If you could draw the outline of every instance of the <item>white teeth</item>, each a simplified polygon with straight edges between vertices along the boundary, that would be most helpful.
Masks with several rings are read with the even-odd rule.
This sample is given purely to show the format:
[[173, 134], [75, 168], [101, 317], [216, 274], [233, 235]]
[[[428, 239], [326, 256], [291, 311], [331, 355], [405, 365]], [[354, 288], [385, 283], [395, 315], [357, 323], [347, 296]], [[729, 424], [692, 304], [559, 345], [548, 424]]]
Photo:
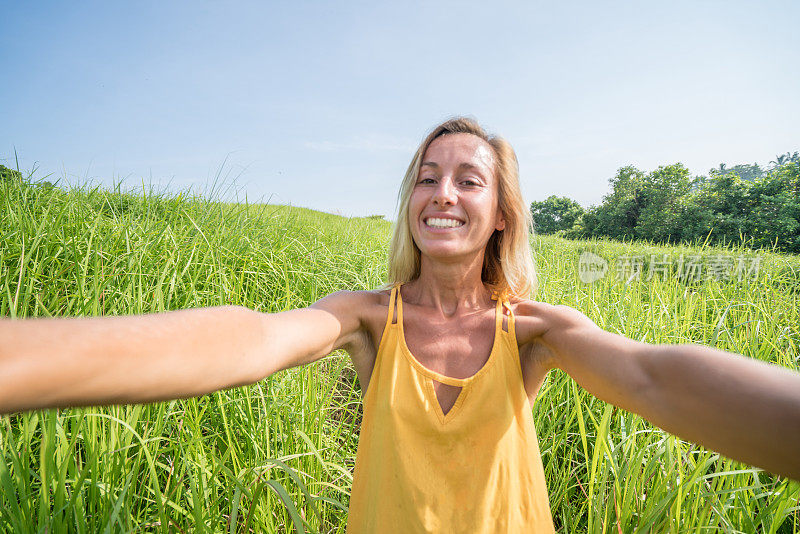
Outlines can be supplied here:
[[453, 219], [433, 218], [429, 218], [426, 222], [427, 226], [438, 228], [445, 228], [462, 226], [464, 223], [460, 221]]

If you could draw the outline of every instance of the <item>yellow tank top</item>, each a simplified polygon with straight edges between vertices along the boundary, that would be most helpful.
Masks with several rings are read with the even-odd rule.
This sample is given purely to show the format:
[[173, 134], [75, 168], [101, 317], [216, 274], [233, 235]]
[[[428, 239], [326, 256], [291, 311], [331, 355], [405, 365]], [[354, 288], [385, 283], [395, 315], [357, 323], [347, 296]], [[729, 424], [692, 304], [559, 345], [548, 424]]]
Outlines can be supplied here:
[[[554, 529], [535, 428], [522, 377], [512, 311], [507, 303], [497, 297], [494, 344], [487, 362], [475, 375], [464, 379], [448, 377], [425, 367], [410, 353], [404, 337], [402, 299], [398, 284], [391, 292], [388, 316], [364, 402], [364, 411], [358, 447], [347, 529], [348, 534], [375, 533], [553, 533]], [[434, 381], [462, 388], [452, 408], [444, 415], [434, 390]], [[509, 308], [508, 333], [502, 327], [502, 304]], [[397, 322], [392, 322], [395, 300], [397, 304]]]

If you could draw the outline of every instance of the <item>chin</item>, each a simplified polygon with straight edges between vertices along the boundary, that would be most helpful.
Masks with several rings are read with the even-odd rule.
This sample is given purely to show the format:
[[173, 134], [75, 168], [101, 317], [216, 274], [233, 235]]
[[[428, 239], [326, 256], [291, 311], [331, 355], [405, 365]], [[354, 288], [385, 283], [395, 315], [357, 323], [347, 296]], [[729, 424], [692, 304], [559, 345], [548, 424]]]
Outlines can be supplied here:
[[443, 244], [437, 244], [420, 249], [422, 255], [427, 256], [432, 259], [441, 260], [457, 258], [462, 257], [470, 253], [468, 251], [464, 250], [459, 247], [441, 243]]

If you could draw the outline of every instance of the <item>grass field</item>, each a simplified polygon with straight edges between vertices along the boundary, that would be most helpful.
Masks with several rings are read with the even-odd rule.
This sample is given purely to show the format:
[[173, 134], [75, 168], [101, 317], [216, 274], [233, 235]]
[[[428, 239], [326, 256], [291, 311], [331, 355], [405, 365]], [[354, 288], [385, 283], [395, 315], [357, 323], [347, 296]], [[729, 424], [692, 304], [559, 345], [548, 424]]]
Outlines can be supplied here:
[[[38, 412], [0, 417], [0, 532], [344, 532], [360, 418], [360, 391], [347, 355], [336, 353], [311, 366], [281, 372], [253, 386], [162, 404]], [[383, 283], [391, 224], [378, 219], [349, 219], [296, 208], [214, 202], [187, 195], [110, 192], [98, 189], [62, 189], [10, 180], [0, 183], [0, 317], [119, 315], [228, 304], [273, 312], [304, 306], [337, 289], [372, 289]], [[593, 398], [561, 371], [550, 372], [533, 410], [553, 513], [558, 532], [800, 532], [800, 484], [728, 459], [663, 432], [645, 420]], [[539, 300], [574, 306], [607, 330], [652, 343], [698, 342], [800, 370], [800, 262], [797, 257], [745, 250], [573, 241], [538, 236], [532, 241], [540, 275]], [[610, 274], [590, 285], [578, 279], [578, 257], [588, 249], [609, 260], [639, 254], [759, 257], [757, 275], [731, 280], [682, 281], [669, 272], [647, 279], [619, 280]]]

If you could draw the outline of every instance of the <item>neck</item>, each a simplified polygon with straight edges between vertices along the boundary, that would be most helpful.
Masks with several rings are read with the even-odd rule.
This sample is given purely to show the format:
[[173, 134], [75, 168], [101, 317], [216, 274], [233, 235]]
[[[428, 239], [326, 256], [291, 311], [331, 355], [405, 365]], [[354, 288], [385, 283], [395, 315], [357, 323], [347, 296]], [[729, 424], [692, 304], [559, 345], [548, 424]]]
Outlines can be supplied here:
[[440, 312], [443, 317], [451, 317], [458, 314], [472, 312], [486, 309], [491, 298], [491, 293], [483, 283], [481, 279], [483, 260], [483, 252], [466, 262], [442, 262], [424, 255], [421, 258], [420, 277], [404, 285], [403, 293], [415, 305], [434, 308]]

